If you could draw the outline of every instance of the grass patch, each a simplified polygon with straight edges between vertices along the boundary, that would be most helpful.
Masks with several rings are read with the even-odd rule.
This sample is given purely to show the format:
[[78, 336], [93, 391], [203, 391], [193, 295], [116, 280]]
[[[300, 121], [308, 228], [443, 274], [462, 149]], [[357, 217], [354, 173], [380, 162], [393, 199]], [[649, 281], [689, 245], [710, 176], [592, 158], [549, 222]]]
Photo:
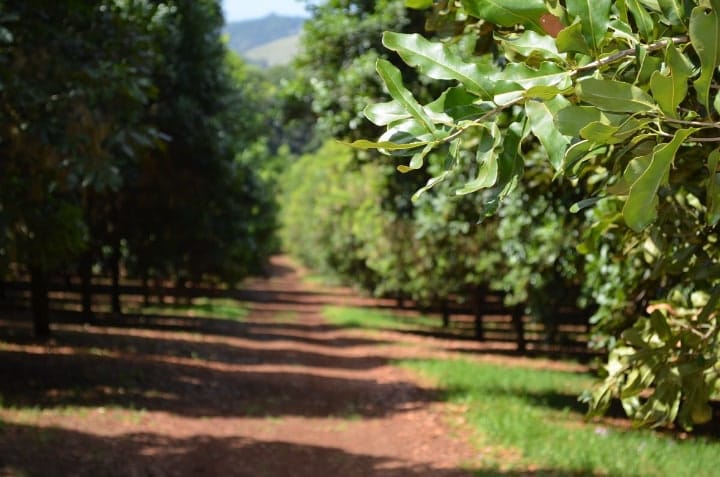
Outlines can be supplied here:
[[331, 323], [335, 325], [346, 327], [370, 329], [401, 329], [405, 330], [420, 329], [439, 329], [441, 322], [439, 318], [434, 318], [422, 316], [402, 316], [388, 312], [379, 310], [365, 308], [347, 307], [328, 306], [323, 309], [323, 316]]
[[190, 304], [172, 304], [143, 306], [133, 310], [134, 313], [143, 314], [149, 314], [167, 316], [179, 316], [186, 317], [223, 319], [237, 321], [243, 320], [249, 313], [248, 309], [241, 303], [232, 299], [206, 298], [202, 297], [200, 298], [194, 298]]
[[[501, 446], [506, 449], [495, 455], [485, 455], [486, 463], [491, 469], [516, 471], [531, 468], [547, 471], [538, 475], [571, 475], [701, 477], [715, 475], [720, 467], [720, 443], [704, 438], [682, 440], [645, 430], [620, 429], [600, 423], [587, 422], [583, 419], [584, 407], [575, 397], [594, 382], [590, 376], [571, 372], [551, 371], [502, 366], [458, 360], [412, 360], [400, 362], [401, 366], [414, 370], [434, 380], [445, 392], [448, 400], [466, 410], [466, 420], [476, 431], [480, 447]], [[489, 475], [484, 468], [477, 475]], [[508, 461], [508, 454], [516, 456]]]

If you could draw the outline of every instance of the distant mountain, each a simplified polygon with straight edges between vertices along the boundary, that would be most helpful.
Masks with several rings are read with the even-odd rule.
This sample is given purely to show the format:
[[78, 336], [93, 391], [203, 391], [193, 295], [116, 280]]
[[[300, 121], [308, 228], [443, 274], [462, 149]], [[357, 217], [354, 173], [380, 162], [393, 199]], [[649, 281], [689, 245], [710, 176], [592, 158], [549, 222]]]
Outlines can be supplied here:
[[299, 43], [299, 35], [306, 19], [302, 17], [291, 17], [272, 14], [264, 18], [227, 23], [225, 30], [229, 38], [228, 47], [247, 60], [264, 66], [288, 63], [297, 51]]

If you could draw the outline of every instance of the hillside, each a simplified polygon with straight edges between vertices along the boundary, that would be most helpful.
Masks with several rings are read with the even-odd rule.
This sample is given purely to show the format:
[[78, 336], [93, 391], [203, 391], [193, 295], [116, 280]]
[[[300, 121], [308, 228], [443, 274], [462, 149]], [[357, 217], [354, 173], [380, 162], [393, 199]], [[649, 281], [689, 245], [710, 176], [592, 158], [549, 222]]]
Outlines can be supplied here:
[[299, 34], [306, 19], [302, 17], [289, 17], [272, 14], [263, 18], [251, 20], [227, 23], [225, 30], [229, 38], [229, 48], [250, 61], [263, 65], [270, 65], [288, 63], [297, 50]]
[[263, 67], [268, 67], [280, 65], [284, 65], [290, 63], [299, 50], [300, 35], [296, 34], [290, 36], [284, 37], [245, 51], [241, 56], [250, 62]]

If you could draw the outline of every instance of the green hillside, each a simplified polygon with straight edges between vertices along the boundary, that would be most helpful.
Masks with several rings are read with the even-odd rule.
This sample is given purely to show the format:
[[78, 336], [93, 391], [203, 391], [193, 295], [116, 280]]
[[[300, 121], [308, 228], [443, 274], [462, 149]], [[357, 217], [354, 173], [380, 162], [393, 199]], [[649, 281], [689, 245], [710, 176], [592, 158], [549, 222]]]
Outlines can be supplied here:
[[241, 55], [249, 62], [265, 67], [288, 64], [298, 52], [300, 39], [299, 35], [291, 35], [254, 48], [246, 51]]
[[225, 31], [228, 35], [229, 39], [229, 48], [245, 58], [247, 52], [280, 39], [284, 39], [295, 36], [299, 34], [306, 19], [302, 17], [289, 17], [272, 14], [263, 18], [236, 22], [231, 22], [226, 24]]

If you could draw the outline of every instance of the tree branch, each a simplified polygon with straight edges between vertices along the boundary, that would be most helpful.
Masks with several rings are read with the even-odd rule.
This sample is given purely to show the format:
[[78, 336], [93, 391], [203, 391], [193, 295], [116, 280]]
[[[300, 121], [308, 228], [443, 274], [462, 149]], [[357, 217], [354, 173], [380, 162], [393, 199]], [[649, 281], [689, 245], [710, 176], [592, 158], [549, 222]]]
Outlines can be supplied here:
[[[638, 48], [628, 48], [630, 49], [623, 50], [604, 58], [579, 67], [572, 71], [569, 75], [574, 76], [581, 72], [596, 69], [615, 62], [621, 59], [635, 54]], [[683, 36], [666, 39], [647, 45], [646, 44], [647, 51], [652, 52], [664, 48], [671, 43], [674, 44], [688, 43], [690, 41], [689, 36], [683, 34]]]

